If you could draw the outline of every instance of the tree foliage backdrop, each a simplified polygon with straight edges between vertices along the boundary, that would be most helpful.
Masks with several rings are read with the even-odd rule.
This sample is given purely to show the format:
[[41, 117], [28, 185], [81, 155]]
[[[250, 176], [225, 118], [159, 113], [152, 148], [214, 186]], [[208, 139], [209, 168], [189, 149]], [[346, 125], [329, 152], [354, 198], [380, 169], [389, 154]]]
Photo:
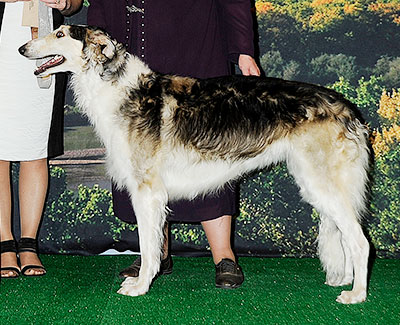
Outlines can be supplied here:
[[[400, 48], [400, 0], [317, 0], [261, 1], [254, 2], [260, 64], [265, 75], [320, 84], [335, 89], [357, 105], [369, 126], [373, 161], [370, 187], [371, 191], [369, 211], [364, 220], [365, 230], [379, 257], [400, 257]], [[319, 215], [310, 206], [302, 201], [293, 180], [284, 165], [279, 165], [267, 170], [261, 171], [247, 177], [240, 183], [240, 212], [235, 221], [235, 247], [239, 255], [287, 256], [315, 256]], [[137, 250], [137, 226], [126, 224], [113, 216], [110, 190], [97, 185], [89, 186], [80, 184], [73, 188], [68, 187], [68, 171], [59, 167], [51, 167], [51, 184], [40, 235], [41, 248], [43, 252], [62, 253], [96, 254], [111, 248], [123, 251], [127, 249]], [[205, 235], [199, 225], [173, 224], [171, 233], [173, 253], [203, 254], [209, 250]], [[81, 22], [86, 18], [84, 9], [81, 14], [70, 19], [70, 23]], [[72, 103], [68, 107], [76, 114]]]

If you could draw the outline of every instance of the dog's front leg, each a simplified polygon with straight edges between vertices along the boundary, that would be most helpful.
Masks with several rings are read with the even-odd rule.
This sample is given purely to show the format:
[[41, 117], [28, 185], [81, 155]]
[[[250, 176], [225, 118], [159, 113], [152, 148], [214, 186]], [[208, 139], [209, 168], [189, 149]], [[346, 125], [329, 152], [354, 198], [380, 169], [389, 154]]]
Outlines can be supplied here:
[[133, 204], [137, 220], [139, 235], [139, 240], [141, 255], [141, 266], [138, 278], [128, 277], [122, 284], [118, 293], [131, 296], [138, 296], [147, 293], [153, 279], [158, 272], [160, 267], [161, 249], [163, 238], [163, 226], [165, 222], [166, 213], [167, 193], [160, 184], [144, 184], [138, 187], [137, 191], [130, 191]]

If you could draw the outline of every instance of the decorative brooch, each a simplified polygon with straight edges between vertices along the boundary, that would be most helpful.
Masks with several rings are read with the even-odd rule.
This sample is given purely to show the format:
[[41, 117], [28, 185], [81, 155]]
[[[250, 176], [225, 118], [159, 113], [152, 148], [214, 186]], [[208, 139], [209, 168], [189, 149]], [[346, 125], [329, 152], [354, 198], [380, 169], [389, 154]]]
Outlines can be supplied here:
[[138, 12], [144, 14], [144, 9], [141, 9], [135, 6], [136, 5], [132, 5], [130, 6], [126, 6], [127, 11], [131, 13], [135, 13]]

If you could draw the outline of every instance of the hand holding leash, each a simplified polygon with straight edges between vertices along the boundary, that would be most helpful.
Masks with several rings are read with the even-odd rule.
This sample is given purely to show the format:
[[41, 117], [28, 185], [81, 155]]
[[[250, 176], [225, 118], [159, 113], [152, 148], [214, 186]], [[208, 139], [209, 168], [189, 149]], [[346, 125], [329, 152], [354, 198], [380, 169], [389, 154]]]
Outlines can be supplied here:
[[47, 6], [54, 9], [58, 9], [59, 11], [63, 11], [69, 9], [71, 5], [70, 1], [68, 0], [39, 0], [42, 2]]
[[20, 1], [32, 1], [30, 0], [0, 0], [0, 2], [11, 3], [17, 2]]
[[244, 54], [240, 54], [239, 57], [238, 62], [239, 68], [244, 76], [260, 76], [260, 71], [254, 59], [249, 55]]

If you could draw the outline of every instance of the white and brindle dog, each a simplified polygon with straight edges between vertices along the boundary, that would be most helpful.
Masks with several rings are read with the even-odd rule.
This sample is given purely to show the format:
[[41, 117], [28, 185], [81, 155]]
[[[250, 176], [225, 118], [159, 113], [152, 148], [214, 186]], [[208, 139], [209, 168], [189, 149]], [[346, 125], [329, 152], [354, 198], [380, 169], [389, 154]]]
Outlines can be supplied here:
[[366, 205], [367, 171], [369, 164], [369, 152], [367, 142], [367, 129], [361, 122], [353, 105], [336, 92], [314, 85], [271, 78], [247, 77], [225, 77], [202, 80], [156, 73], [103, 31], [95, 27], [63, 25], [46, 37], [30, 41], [19, 49], [20, 53], [30, 59], [53, 57], [34, 72], [39, 76], [69, 71], [73, 73], [71, 81], [77, 103], [93, 124], [107, 151], [107, 166], [109, 174], [119, 187], [128, 189], [137, 218], [142, 261], [139, 277], [125, 279], [118, 293], [133, 296], [145, 294], [159, 269], [164, 225], [166, 218], [168, 201], [184, 198], [191, 199], [199, 195], [216, 191], [225, 184], [251, 171], [284, 161], [299, 186], [302, 197], [319, 211], [321, 217], [318, 241], [320, 258], [326, 274], [326, 284], [333, 286], [341, 286], [353, 283], [352, 291], [342, 291], [336, 301], [343, 303], [358, 303], [366, 300], [369, 245], [360, 225], [360, 219]]

